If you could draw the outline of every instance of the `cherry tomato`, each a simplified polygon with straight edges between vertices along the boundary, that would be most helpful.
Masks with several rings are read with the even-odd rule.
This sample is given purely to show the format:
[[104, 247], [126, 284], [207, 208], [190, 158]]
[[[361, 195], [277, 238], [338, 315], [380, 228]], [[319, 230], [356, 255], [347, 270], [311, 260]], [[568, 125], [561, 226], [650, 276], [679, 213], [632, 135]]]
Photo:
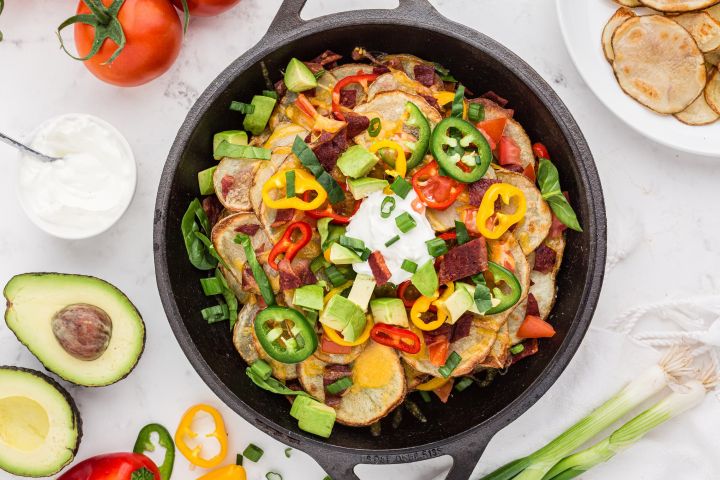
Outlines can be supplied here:
[[[191, 16], [207, 17], [211, 16], [215, 16], [225, 12], [237, 4], [241, 0], [187, 0], [189, 11]], [[179, 10], [183, 11], [183, 7], [182, 0], [172, 0], [172, 2]]]
[[[120, 54], [111, 63], [105, 64], [118, 47], [112, 40], [105, 40], [97, 54], [84, 62], [85, 66], [97, 77], [105, 82], [120, 86], [137, 86], [148, 82], [165, 73], [172, 65], [179, 55], [183, 34], [180, 18], [170, 2], [166, 0], [125, 0], [117, 16], [126, 37], [126, 45]], [[75, 23], [74, 28], [74, 35], [77, 52], [80, 57], [86, 56], [91, 51], [96, 28], [84, 23]], [[83, 1], [79, 1], [77, 14], [89, 14], [90, 10]], [[113, 0], [103, 0], [104, 6], [109, 6]]]

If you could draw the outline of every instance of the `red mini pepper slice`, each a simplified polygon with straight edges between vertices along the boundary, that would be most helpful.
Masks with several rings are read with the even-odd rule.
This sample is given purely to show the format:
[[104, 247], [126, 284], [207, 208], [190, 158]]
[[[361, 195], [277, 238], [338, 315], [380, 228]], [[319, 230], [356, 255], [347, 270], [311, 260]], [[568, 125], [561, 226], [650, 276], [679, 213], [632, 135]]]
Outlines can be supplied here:
[[[334, 223], [343, 224], [348, 224], [359, 208], [363, 200], [354, 200], [352, 211], [349, 215], [344, 215], [336, 211], [334, 206], [328, 202], [323, 206], [314, 210], [306, 211], [305, 213], [312, 218], [318, 219], [325, 218], [331, 218]], [[310, 195], [314, 192], [308, 191], [303, 194], [303, 201], [310, 201]], [[343, 190], [347, 192], [347, 187], [343, 184], [340, 184]]]
[[358, 75], [353, 75], [345, 77], [337, 82], [332, 93], [332, 111], [337, 120], [345, 121], [345, 117], [340, 110], [340, 96], [342, 89], [351, 84], [356, 83], [373, 82], [379, 75], [375, 74], [360, 74]]
[[421, 201], [430, 208], [441, 210], [447, 209], [465, 189], [465, 184], [459, 182], [448, 176], [440, 175], [437, 161], [432, 161], [413, 175], [412, 180], [413, 187]]
[[376, 342], [410, 354], [415, 354], [419, 352], [421, 348], [421, 342], [418, 336], [413, 332], [407, 329], [397, 326], [379, 323], [374, 325], [371, 331], [371, 338]]
[[[312, 229], [310, 225], [305, 222], [294, 222], [288, 226], [279, 242], [273, 248], [270, 253], [268, 260], [269, 265], [276, 270], [280, 269], [276, 260], [280, 254], [284, 254], [284, 258], [290, 262], [302, 248], [308, 244], [312, 237]], [[299, 238], [293, 240], [293, 233], [296, 231], [300, 233]]]
[[533, 143], [532, 148], [533, 152], [536, 158], [541, 159], [550, 159], [550, 157], [547, 149], [543, 143], [538, 142], [534, 144]]

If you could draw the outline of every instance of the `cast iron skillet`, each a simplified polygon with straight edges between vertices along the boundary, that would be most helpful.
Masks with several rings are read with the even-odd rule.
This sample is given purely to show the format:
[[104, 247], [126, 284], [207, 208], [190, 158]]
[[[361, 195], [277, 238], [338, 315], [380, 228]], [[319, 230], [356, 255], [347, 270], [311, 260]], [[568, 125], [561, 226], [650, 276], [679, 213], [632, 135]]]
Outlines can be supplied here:
[[[358, 463], [375, 464], [406, 463], [450, 454], [455, 462], [448, 479], [467, 480], [491, 437], [527, 409], [549, 389], [572, 358], [589, 325], [600, 293], [606, 254], [606, 218], [600, 183], [588, 145], [568, 110], [554, 92], [531, 67], [507, 49], [478, 32], [445, 19], [425, 0], [401, 0], [398, 9], [355, 11], [304, 21], [299, 17], [306, 0], [285, 0], [265, 37], [218, 76], [191, 109], [174, 142], [160, 182], [154, 222], [154, 246], [157, 281], [164, 308], [181, 347], [200, 376], [225, 403], [251, 423], [282, 442], [311, 454], [335, 480], [356, 478], [353, 469]], [[569, 232], [563, 267], [558, 278], [560, 295], [550, 320], [559, 332], [552, 340], [542, 341], [540, 353], [515, 365], [489, 388], [455, 396], [446, 406], [436, 402], [422, 406], [430, 422], [421, 424], [408, 415], [396, 431], [386, 424], [379, 439], [370, 435], [369, 430], [336, 426], [331, 439], [323, 440], [300, 431], [290, 415], [287, 399], [256, 388], [244, 374], [246, 366], [233, 348], [227, 324], [206, 325], [198, 312], [212, 302], [203, 296], [198, 280], [202, 275], [189, 264], [180, 232], [180, 220], [190, 201], [197, 195], [196, 172], [212, 165], [211, 138], [216, 131], [238, 128], [242, 117], [228, 110], [231, 99], [247, 101], [265, 87], [259, 62], [263, 59], [275, 80], [291, 57], [312, 58], [328, 48], [347, 56], [358, 44], [372, 51], [413, 54], [442, 63], [474, 93], [494, 90], [509, 99], [521, 124], [526, 128], [531, 138], [546, 143], [584, 228], [584, 234]]]

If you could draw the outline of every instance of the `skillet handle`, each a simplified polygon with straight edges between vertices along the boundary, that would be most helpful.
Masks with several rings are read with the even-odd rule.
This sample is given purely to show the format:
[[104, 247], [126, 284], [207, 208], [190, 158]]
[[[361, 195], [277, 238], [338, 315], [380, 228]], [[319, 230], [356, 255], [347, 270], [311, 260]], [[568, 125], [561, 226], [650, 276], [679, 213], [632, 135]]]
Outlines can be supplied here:
[[[268, 35], [289, 33], [302, 26], [308, 22], [301, 18], [301, 13], [307, 1], [308, 0], [283, 0], [279, 9], [268, 30]], [[434, 15], [439, 15], [428, 0], [399, 0], [399, 6], [394, 9], [389, 9], [384, 12], [389, 17], [395, 16], [405, 18], [411, 17], [424, 18]]]

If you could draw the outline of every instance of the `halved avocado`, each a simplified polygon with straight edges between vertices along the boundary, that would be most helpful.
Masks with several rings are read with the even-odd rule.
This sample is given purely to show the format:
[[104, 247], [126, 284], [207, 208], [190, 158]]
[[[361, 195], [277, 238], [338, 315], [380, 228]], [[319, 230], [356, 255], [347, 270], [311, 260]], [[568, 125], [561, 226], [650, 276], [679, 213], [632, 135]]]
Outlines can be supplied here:
[[143, 351], [145, 342], [145, 325], [137, 309], [123, 293], [111, 284], [94, 277], [78, 275], [51, 273], [28, 273], [13, 277], [4, 288], [4, 295], [7, 300], [5, 319], [8, 326], [22, 343], [40, 360], [47, 369], [68, 381], [83, 386], [105, 386], [121, 380], [132, 371]]
[[17, 367], [4, 366], [0, 368], [0, 469], [15, 475], [33, 477], [52, 476], [72, 461], [78, 449], [82, 435], [82, 427], [79, 413], [74, 402], [66, 390], [50, 378], [37, 371]]

